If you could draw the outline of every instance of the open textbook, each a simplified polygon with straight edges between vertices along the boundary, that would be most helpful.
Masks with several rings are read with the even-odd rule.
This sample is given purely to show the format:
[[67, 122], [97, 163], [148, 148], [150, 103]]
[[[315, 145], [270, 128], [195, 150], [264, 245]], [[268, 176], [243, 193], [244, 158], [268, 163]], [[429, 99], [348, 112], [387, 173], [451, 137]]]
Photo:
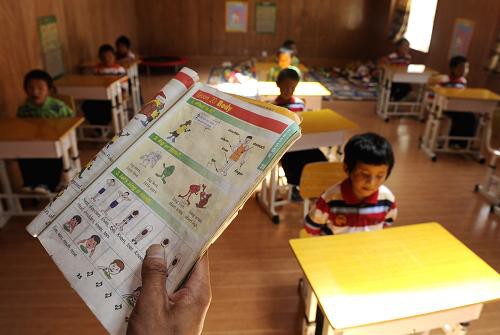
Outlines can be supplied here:
[[65, 189], [32, 221], [27, 230], [39, 240], [70, 283], [110, 333], [123, 333], [126, 329], [126, 322], [140, 292], [141, 282], [140, 270], [145, 252], [152, 243], [161, 244], [166, 250], [168, 269], [167, 290], [171, 292], [177, 289], [199, 258], [229, 224], [266, 174], [300, 135], [299, 120], [297, 116], [282, 108], [225, 94], [198, 82], [198, 74], [185, 67], [149, 102], [141, 110], [118, 135], [113, 138], [73, 179]]

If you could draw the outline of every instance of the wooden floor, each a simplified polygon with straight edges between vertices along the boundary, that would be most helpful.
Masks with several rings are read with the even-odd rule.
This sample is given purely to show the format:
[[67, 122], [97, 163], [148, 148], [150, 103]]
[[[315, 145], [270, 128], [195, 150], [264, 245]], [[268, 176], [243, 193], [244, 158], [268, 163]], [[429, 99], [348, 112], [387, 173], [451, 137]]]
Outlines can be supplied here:
[[[301, 226], [300, 207], [296, 203], [281, 209], [282, 223], [274, 226], [257, 205], [255, 198], [251, 198], [234, 222], [209, 251], [213, 294], [213, 300], [206, 320], [204, 335], [239, 334], [299, 334], [301, 309], [297, 286], [300, 270], [288, 246], [288, 239], [296, 237]], [[360, 131], [375, 131], [387, 137], [394, 146], [396, 157], [395, 169], [387, 183], [396, 196], [399, 209], [398, 226], [437, 220], [493, 267], [500, 272], [500, 219], [489, 214], [489, 208], [481, 198], [473, 192], [474, 185], [484, 179], [486, 167], [464, 157], [442, 156], [433, 164], [418, 148], [418, 138], [423, 130], [423, 125], [414, 119], [393, 119], [387, 124], [374, 115], [374, 103], [356, 102], [333, 102], [324, 104], [360, 124]], [[12, 219], [0, 232], [0, 334], [103, 334], [104, 330], [89, 310], [70, 287], [38, 242], [24, 231], [29, 218]], [[471, 324], [469, 335], [500, 335], [500, 302], [485, 305], [481, 319]], [[152, 76], [141, 80], [144, 98], [148, 98], [168, 80], [168, 76]], [[199, 67], [202, 79], [206, 80], [208, 66]], [[91, 150], [82, 153], [86, 158], [93, 154]]]

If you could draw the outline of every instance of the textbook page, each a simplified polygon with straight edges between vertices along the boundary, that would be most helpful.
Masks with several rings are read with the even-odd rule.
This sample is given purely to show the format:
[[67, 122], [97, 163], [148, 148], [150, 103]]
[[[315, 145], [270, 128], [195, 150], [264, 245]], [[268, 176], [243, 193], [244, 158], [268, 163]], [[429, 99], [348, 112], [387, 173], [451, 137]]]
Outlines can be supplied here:
[[176, 104], [155, 123], [66, 208], [39, 236], [41, 242], [72, 286], [92, 310], [107, 330], [112, 333], [123, 333], [130, 313], [141, 290], [141, 265], [147, 249], [151, 244], [160, 244], [165, 248], [168, 265], [167, 291], [171, 292], [176, 290], [202, 253], [234, 216], [260, 181], [286, 150], [300, 135], [300, 130], [296, 119], [238, 99], [199, 83], [193, 86]]

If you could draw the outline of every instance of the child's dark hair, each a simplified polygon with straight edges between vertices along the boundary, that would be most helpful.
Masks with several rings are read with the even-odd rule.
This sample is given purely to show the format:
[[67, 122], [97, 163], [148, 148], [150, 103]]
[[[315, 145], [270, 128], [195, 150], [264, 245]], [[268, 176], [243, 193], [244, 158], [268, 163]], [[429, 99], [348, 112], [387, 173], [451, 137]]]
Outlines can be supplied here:
[[404, 43], [410, 44], [408, 40], [405, 38], [401, 38], [395, 42], [396, 47], [398, 47], [398, 48]]
[[98, 235], [93, 235], [89, 238], [92, 239], [96, 242], [96, 246], [97, 245], [100, 243], [101, 239]]
[[296, 41], [290, 40], [292, 39], [288, 39], [284, 41], [282, 47], [289, 49], [292, 49], [293, 45], [297, 44], [294, 42]]
[[26, 91], [28, 86], [28, 85], [31, 80], [40, 80], [45, 81], [47, 85], [49, 90], [53, 90], [53, 80], [51, 76], [46, 72], [42, 70], [38, 69], [37, 69], [29, 71], [24, 77], [23, 86]]
[[456, 55], [458, 56], [455, 56], [450, 59], [449, 66], [450, 69], [454, 69], [460, 65], [468, 62], [467, 58], [461, 55]]
[[300, 76], [297, 71], [291, 68], [288, 68], [281, 70], [280, 73], [279, 72], [276, 82], [279, 83], [287, 79], [293, 80], [298, 82], [299, 80], [300, 82]]
[[348, 173], [352, 173], [358, 163], [361, 163], [373, 165], [388, 165], [388, 170], [387, 177], [389, 176], [394, 165], [394, 158], [391, 144], [383, 137], [374, 133], [363, 133], [352, 137], [347, 143], [344, 149], [345, 156], [344, 157], [344, 163], [347, 167]]
[[115, 46], [118, 47], [118, 45], [122, 44], [125, 45], [129, 50], [131, 46], [131, 42], [129, 38], [123, 35], [122, 35], [118, 37], [115, 42]]
[[110, 52], [114, 53], [114, 48], [109, 44], [104, 44], [99, 47], [98, 55], [100, 56], [106, 52]]
[[81, 216], [77, 215], [76, 215], [71, 218], [75, 220], [79, 223], [77, 224], [81, 223], [82, 219]]

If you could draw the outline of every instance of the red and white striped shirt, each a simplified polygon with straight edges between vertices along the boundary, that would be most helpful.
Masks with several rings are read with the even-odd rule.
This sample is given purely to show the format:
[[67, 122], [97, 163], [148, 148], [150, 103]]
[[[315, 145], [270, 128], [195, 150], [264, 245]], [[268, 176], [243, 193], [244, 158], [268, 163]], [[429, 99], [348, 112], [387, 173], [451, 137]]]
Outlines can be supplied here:
[[357, 199], [352, 189], [351, 179], [347, 179], [342, 182], [334, 185], [324, 192], [316, 202], [315, 206], [311, 209], [305, 220], [305, 230], [312, 235], [322, 235], [350, 233], [354, 232], [379, 230], [393, 223], [397, 215], [397, 211], [394, 194], [383, 184], [375, 193], [361, 201]]
[[292, 96], [289, 100], [284, 100], [279, 96], [275, 99], [274, 103], [275, 105], [286, 108], [293, 112], [297, 112], [304, 111], [305, 107], [305, 106], [304, 102], [300, 99]]

